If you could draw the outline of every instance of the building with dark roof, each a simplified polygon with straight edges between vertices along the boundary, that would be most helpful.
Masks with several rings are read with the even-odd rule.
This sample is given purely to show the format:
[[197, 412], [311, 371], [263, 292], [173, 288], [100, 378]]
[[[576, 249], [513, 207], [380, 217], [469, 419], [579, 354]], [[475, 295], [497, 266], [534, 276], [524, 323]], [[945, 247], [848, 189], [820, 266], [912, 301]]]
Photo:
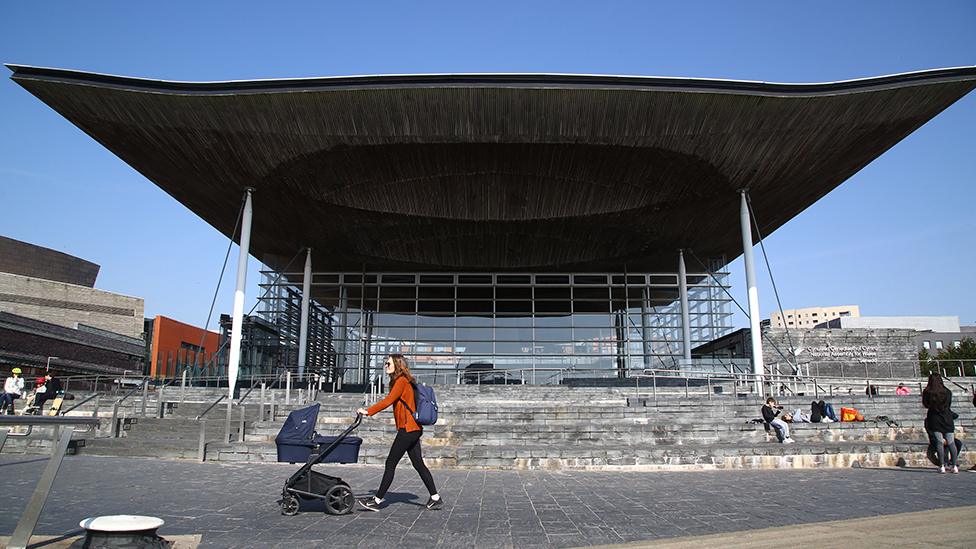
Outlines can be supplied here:
[[93, 288], [100, 268], [97, 264], [58, 251], [13, 239], [0, 235], [0, 272]]
[[536, 381], [548, 369], [604, 369], [624, 376], [631, 368], [672, 367], [676, 358], [689, 359], [691, 348], [728, 332], [730, 315], [722, 274], [725, 264], [745, 251], [751, 267], [751, 238], [771, 233], [976, 87], [976, 67], [951, 68], [824, 84], [787, 84], [699, 79], [542, 74], [408, 75], [223, 82], [172, 82], [12, 65], [14, 80], [228, 237], [236, 236], [243, 208], [249, 252], [272, 269], [262, 289], [266, 317], [278, 326], [284, 316], [297, 327], [290, 291], [299, 291], [328, 312], [335, 336], [329, 347], [337, 375], [361, 381], [382, 352], [401, 351], [421, 366], [454, 369], [476, 362], [529, 370]]
[[50, 249], [0, 236], [0, 368], [18, 366], [44, 370], [50, 363], [54, 371], [75, 374], [118, 374], [126, 370], [141, 372], [145, 346], [142, 338], [144, 302], [141, 298], [127, 296], [93, 288], [100, 267], [91, 262]]
[[53, 358], [50, 362], [51, 370], [58, 375], [121, 375], [127, 371], [142, 374], [145, 348], [143, 340], [119, 337], [115, 334], [97, 333], [89, 330], [68, 328], [55, 324], [0, 311], [0, 362], [5, 370], [13, 366], [19, 366], [25, 369], [25, 376], [29, 379], [44, 372], [49, 357]]

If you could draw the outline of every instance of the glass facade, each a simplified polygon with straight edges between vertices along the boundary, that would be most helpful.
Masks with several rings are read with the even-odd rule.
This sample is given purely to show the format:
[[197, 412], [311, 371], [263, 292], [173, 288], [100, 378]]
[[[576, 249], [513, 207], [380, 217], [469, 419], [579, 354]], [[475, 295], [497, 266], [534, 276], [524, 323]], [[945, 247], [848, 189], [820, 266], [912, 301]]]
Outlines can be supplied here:
[[[328, 311], [328, 321], [315, 324], [328, 327], [330, 344], [309, 352], [310, 359], [347, 383], [364, 383], [379, 369], [386, 354], [403, 353], [421, 379], [430, 382], [457, 381], [473, 369], [491, 370], [490, 382], [547, 383], [569, 368], [578, 376], [621, 377], [643, 368], [678, 369], [683, 352], [678, 279], [677, 273], [609, 274], [507, 273], [314, 273], [312, 279], [313, 310]], [[714, 261], [715, 273], [687, 273], [692, 348], [726, 334], [731, 330], [731, 312], [726, 290], [727, 273], [717, 272], [725, 261]], [[302, 273], [285, 273], [278, 283], [271, 283], [272, 273], [266, 273], [260, 312], [280, 326], [282, 318], [299, 319], [282, 313], [284, 308], [294, 309], [294, 288], [301, 288]]]

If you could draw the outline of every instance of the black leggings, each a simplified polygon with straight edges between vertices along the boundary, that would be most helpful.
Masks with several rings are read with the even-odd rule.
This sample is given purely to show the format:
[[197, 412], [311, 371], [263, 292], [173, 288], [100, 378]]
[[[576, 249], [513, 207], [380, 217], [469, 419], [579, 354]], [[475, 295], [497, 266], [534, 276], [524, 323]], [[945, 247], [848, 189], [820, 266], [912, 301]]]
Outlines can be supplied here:
[[383, 499], [393, 480], [396, 468], [404, 453], [407, 453], [413, 466], [420, 476], [424, 484], [431, 495], [437, 493], [431, 473], [425, 464], [422, 457], [420, 439], [423, 434], [422, 430], [407, 432], [403, 429], [398, 429], [396, 436], [385, 464], [384, 474], [379, 488], [374, 497]]

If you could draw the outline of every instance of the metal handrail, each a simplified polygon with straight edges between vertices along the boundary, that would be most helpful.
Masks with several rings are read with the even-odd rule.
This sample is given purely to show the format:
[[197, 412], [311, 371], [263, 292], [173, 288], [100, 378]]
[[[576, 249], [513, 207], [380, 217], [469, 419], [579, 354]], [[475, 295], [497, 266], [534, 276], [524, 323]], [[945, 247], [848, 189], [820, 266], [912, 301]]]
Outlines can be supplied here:
[[90, 431], [92, 427], [96, 427], [100, 424], [100, 420], [96, 418], [81, 416], [36, 416], [32, 415], [18, 416], [0, 415], [0, 426], [16, 426], [20, 425], [37, 426], [59, 426], [63, 425], [80, 426], [89, 427], [82, 431]]
[[[847, 367], [862, 367], [866, 365], [883, 365], [911, 364], [920, 365], [919, 361], [914, 359], [896, 360], [889, 360], [881, 359], [870, 361], [850, 361], [846, 363], [843, 359], [802, 362], [799, 366], [813, 368], [821, 364], [832, 364], [845, 363]], [[943, 376], [951, 369], [959, 370], [964, 369], [976, 361], [963, 359], [933, 359], [922, 361], [921, 365], [932, 364], [936, 365], [942, 370]], [[95, 375], [67, 376], [62, 379], [67, 383], [74, 383], [86, 381], [96, 381], [113, 378], [113, 375], [99, 374]], [[582, 371], [578, 365], [570, 367], [555, 368], [549, 367], [523, 368], [494, 368], [498, 371], [509, 370], [517, 372], [535, 370], [537, 373], [541, 371], [549, 371], [556, 372], [570, 369]], [[193, 376], [192, 383], [206, 383], [223, 382], [229, 379], [227, 375]], [[256, 382], [265, 381], [271, 381], [276, 382], [280, 380], [281, 372], [276, 373], [256, 374], [252, 377]], [[452, 367], [448, 368], [424, 368], [416, 370], [435, 372], [454, 372], [459, 368]], [[716, 358], [712, 364], [729, 368], [728, 364], [722, 362], [722, 358]], [[168, 385], [179, 380], [179, 374], [172, 378], [165, 378]], [[592, 368], [593, 371], [607, 371], [612, 369]], [[628, 368], [628, 370], [639, 370], [644, 368]], [[114, 377], [121, 377], [120, 373]]]
[[92, 394], [85, 398], [66, 410], [61, 411], [59, 415], [64, 416], [68, 414], [69, 412], [73, 411], [94, 398], [100, 396], [100, 393], [96, 393], [98, 392]]
[[[239, 405], [243, 403], [248, 397], [254, 389], [255, 387], [259, 385], [260, 377], [262, 376], [257, 376], [254, 380], [249, 388], [243, 396], [239, 398], [237, 404]], [[270, 387], [274, 388], [273, 387], [288, 370], [281, 370], [277, 375], [270, 383]]]
[[220, 402], [227, 398], [227, 394], [223, 394], [206, 408], [203, 412], [196, 417], [198, 421], [201, 419], [212, 409]]
[[115, 402], [118, 404], [120, 404], [137, 391], [143, 389], [143, 386], [148, 383], [148, 378], [142, 377], [142, 383], [134, 387]]

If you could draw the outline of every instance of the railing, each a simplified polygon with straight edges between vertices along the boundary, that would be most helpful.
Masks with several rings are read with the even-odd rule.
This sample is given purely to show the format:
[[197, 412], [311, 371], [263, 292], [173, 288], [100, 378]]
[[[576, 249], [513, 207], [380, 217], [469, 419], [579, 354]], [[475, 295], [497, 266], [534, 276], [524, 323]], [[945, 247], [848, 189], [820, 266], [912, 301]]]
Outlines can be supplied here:
[[[64, 416], [85, 404], [90, 401], [101, 396], [101, 393], [94, 393], [83, 399], [69, 408], [65, 410], [60, 411], [59, 415]], [[97, 403], [92, 413], [92, 417], [97, 417], [98, 405], [97, 407]]]
[[946, 376], [976, 376], [976, 360], [928, 360], [920, 361], [916, 359], [872, 359], [851, 357], [849, 358], [827, 358], [816, 360], [800, 360], [795, 366], [791, 363], [782, 361], [767, 363], [766, 368], [769, 373], [781, 373], [785, 369], [798, 369], [801, 374], [817, 377], [827, 376], [846, 377], [861, 376], [879, 378], [896, 378], [908, 376], [915, 377], [923, 377], [934, 371]]
[[[883, 379], [854, 377], [807, 377], [787, 375], [767, 374], [761, 376], [747, 373], [738, 373], [731, 376], [725, 375], [707, 374], [703, 376], [677, 376], [685, 381], [684, 392], [686, 397], [706, 395], [710, 400], [714, 394], [713, 387], [732, 383], [732, 397], [749, 396], [763, 397], [771, 395], [786, 396], [793, 396], [801, 394], [819, 399], [823, 397], [833, 397], [837, 394], [851, 395], [860, 394], [870, 398], [887, 394], [894, 395], [899, 387], [908, 388], [918, 396], [927, 384], [924, 378]], [[641, 398], [647, 395], [656, 399], [660, 388], [658, 380], [663, 378], [676, 379], [672, 372], [663, 375], [651, 371], [635, 376], [635, 397]], [[960, 383], [947, 378], [950, 382], [963, 389], [968, 391], [964, 380]], [[650, 389], [650, 393], [641, 393], [641, 382], [645, 391]], [[967, 381], [971, 388], [975, 380], [971, 378]], [[697, 381], [692, 388], [691, 380]]]
[[224, 394], [219, 397], [213, 402], [200, 414], [195, 418], [197, 421], [201, 420], [204, 416], [218, 404], [222, 401], [228, 397]]
[[143, 394], [142, 399], [142, 415], [145, 416], [146, 407], [146, 403], [148, 396], [148, 378], [144, 377], [140, 379], [140, 384], [131, 389], [113, 403], [113, 408], [110, 427], [110, 436], [114, 438], [118, 437], [120, 429], [118, 418], [119, 410], [122, 403], [137, 391], [141, 389]]

